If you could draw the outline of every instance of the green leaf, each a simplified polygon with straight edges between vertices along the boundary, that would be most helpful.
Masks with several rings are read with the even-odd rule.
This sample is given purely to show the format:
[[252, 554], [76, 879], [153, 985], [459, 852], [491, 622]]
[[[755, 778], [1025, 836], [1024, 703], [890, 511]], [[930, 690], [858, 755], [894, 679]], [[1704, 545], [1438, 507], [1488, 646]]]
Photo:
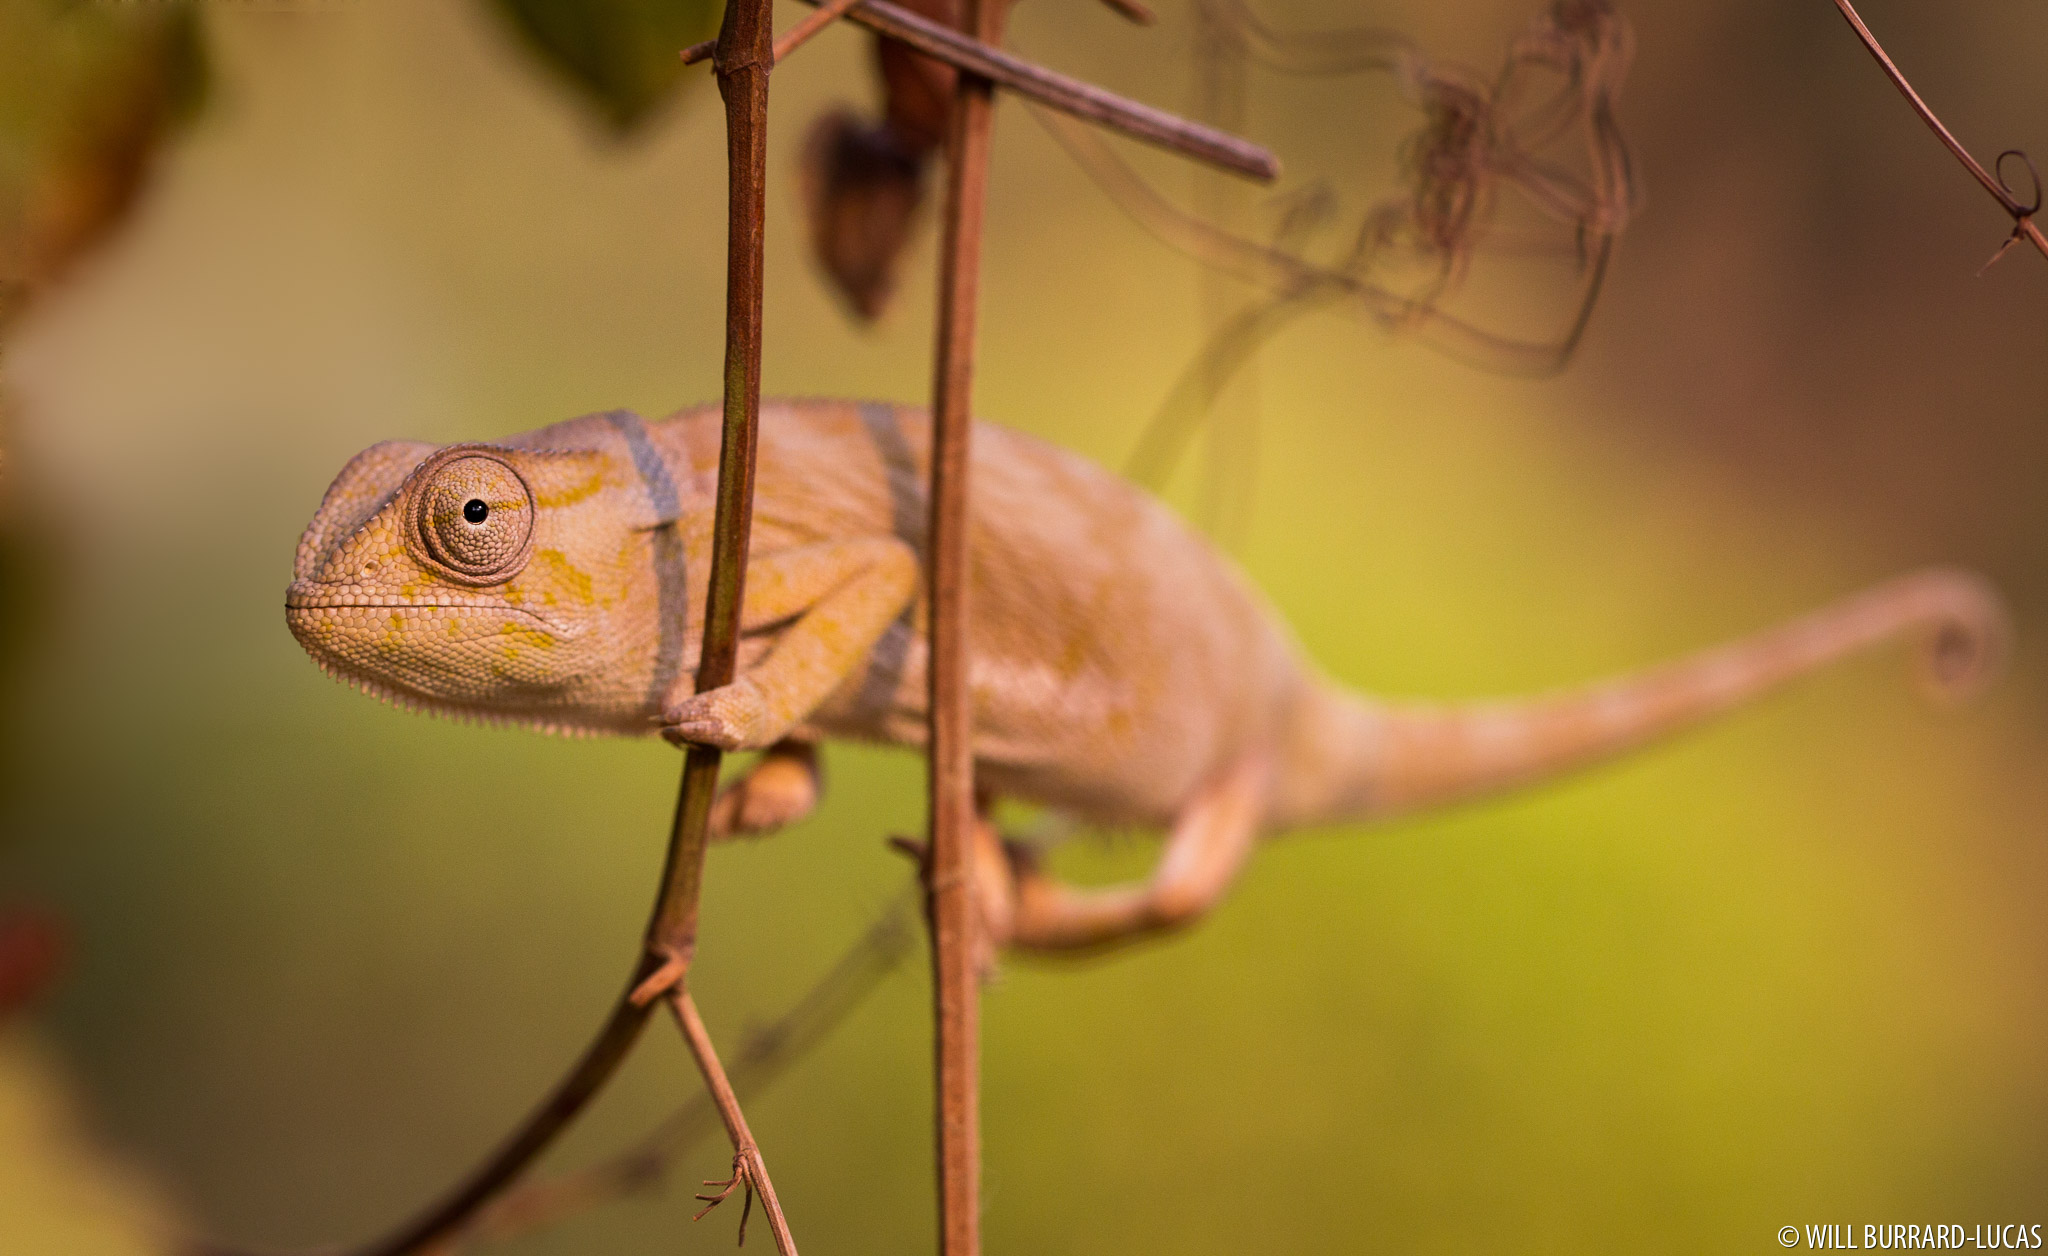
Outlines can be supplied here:
[[[690, 70], [678, 59], [682, 49], [716, 35], [722, 15], [722, 0], [490, 0], [493, 6], [546, 66], [592, 106], [618, 134], [633, 132], [674, 95]], [[700, 68], [694, 76], [707, 77]]]

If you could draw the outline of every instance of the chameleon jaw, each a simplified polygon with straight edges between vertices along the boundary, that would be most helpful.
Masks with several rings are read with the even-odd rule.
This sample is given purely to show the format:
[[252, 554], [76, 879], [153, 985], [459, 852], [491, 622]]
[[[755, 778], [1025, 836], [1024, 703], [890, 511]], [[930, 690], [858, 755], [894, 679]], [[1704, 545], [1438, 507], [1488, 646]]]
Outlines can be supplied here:
[[339, 683], [397, 709], [486, 727], [525, 728], [549, 734], [581, 739], [602, 736], [630, 735], [641, 730], [617, 728], [607, 724], [580, 722], [465, 706], [426, 696], [363, 675], [334, 661], [315, 655], [313, 660], [322, 672]]
[[[436, 589], [431, 602], [327, 582], [300, 580], [289, 586], [286, 599], [287, 627], [324, 672], [356, 689], [400, 708], [496, 725], [517, 725], [570, 734], [608, 731], [597, 724], [568, 719], [555, 702], [557, 651], [581, 634], [579, 624], [564, 629], [536, 611], [495, 599]], [[467, 661], [453, 671], [435, 662], [450, 645], [460, 646]]]
[[286, 591], [286, 611], [365, 609], [465, 610], [503, 611], [525, 616], [549, 632], [564, 636], [573, 635], [530, 608], [510, 605], [502, 600], [478, 597], [467, 597], [449, 590], [437, 590], [435, 601], [422, 601], [412, 596], [376, 593], [361, 588], [303, 579], [293, 581]]

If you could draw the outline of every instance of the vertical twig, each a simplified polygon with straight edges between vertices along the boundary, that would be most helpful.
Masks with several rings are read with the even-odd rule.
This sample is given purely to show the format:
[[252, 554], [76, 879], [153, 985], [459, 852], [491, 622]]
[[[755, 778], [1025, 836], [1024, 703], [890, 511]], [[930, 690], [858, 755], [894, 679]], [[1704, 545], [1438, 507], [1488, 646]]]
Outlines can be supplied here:
[[[978, 1256], [980, 1152], [977, 928], [970, 878], [974, 809], [968, 645], [968, 525], [972, 381], [993, 93], [989, 80], [960, 71], [947, 142], [949, 177], [943, 231], [934, 389], [928, 570], [931, 651], [929, 671], [929, 797], [932, 837], [928, 887], [935, 1008], [936, 1118], [941, 1256]], [[1001, 0], [965, 0], [963, 32], [991, 46], [1000, 40]]]
[[[728, 259], [723, 421], [710, 586], [696, 685], [699, 693], [731, 683], [735, 674], [751, 522], [759, 409], [763, 283], [768, 85], [774, 59], [770, 0], [735, 0], [727, 5], [713, 62], [726, 113], [728, 148]], [[661, 967], [633, 993], [635, 1003], [665, 996], [722, 1118], [734, 1149], [733, 1175], [722, 1195], [706, 1198], [714, 1206], [736, 1187], [760, 1196], [780, 1256], [795, 1256], [796, 1249], [761, 1155], [685, 983], [694, 952], [710, 810], [722, 756], [716, 747], [690, 746], [687, 754], [663, 902], [650, 943]]]
[[[759, 403], [764, 245], [766, 118], [769, 73], [773, 60], [768, 0], [736, 0], [727, 8], [713, 61], [726, 113], [728, 149], [728, 255], [722, 434], [710, 582], [696, 684], [699, 693], [730, 683], [735, 673], [751, 521]], [[692, 745], [687, 752], [663, 903], [650, 941], [662, 966], [635, 991], [634, 1000], [645, 1005], [680, 984], [694, 954], [703, 863], [708, 843], [708, 816], [723, 753], [714, 747]]]
[[[738, 0], [728, 5], [718, 47], [718, 76], [727, 111], [730, 192], [724, 422], [705, 637], [697, 677], [699, 691], [730, 682], [734, 672], [752, 500], [761, 336], [767, 77], [773, 62], [768, 0]], [[355, 1250], [355, 1256], [410, 1256], [448, 1240], [537, 1157], [611, 1078], [644, 1027], [656, 998], [670, 997], [730, 1130], [745, 1128], [724, 1079], [707, 1036], [691, 1035], [683, 982], [695, 945], [709, 811], [722, 757], [716, 749], [693, 746], [687, 753], [660, 891], [632, 983], [577, 1064], [489, 1160], [398, 1231]], [[759, 1152], [747, 1138], [746, 1181], [763, 1196], [782, 1256], [795, 1253]]]

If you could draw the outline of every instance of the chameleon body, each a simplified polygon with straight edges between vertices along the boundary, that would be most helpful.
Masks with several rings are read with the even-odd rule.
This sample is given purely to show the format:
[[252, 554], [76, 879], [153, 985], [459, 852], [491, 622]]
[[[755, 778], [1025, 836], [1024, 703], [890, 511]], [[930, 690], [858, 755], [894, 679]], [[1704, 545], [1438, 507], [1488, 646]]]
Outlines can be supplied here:
[[[701, 696], [693, 692], [709, 563], [720, 416], [706, 407], [650, 424], [625, 411], [586, 416], [486, 445], [377, 444], [338, 476], [301, 541], [286, 606], [292, 633], [329, 673], [402, 706], [565, 733], [651, 734], [768, 754], [721, 798], [713, 823], [725, 831], [765, 830], [800, 816], [816, 800], [815, 741], [835, 737], [918, 746], [924, 738], [926, 642], [921, 588], [929, 423], [922, 410], [876, 403], [795, 401], [763, 404], [739, 679]], [[1320, 675], [1249, 580], [1158, 501], [1072, 453], [984, 423], [973, 437], [970, 666], [977, 784], [984, 792], [1042, 803], [1093, 823], [1170, 829], [1160, 868], [1143, 884], [1082, 891], [1059, 885], [987, 834], [977, 873], [985, 914], [998, 941], [1049, 948], [1100, 944], [1191, 919], [1219, 899], [1260, 835], [1321, 822], [1385, 815], [1535, 781], [1614, 754], [1728, 709], [1845, 654], [1899, 636], [1918, 636], [1936, 685], [1951, 690], [1978, 680], [1997, 654], [2004, 622], [1996, 600], [1975, 576], [1940, 570], [1910, 574], [1761, 635], [1622, 679], [1530, 700], [1439, 707], [1364, 699]]]

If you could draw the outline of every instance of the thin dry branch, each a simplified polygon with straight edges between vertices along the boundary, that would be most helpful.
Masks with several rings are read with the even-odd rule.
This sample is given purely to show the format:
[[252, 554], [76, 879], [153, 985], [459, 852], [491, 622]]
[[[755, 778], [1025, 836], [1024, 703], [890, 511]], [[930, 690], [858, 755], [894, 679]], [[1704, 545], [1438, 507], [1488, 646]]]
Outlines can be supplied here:
[[845, 13], [860, 0], [827, 0], [824, 4], [800, 20], [797, 25], [776, 41], [774, 55], [778, 63], [788, 55]]
[[737, 1097], [717, 1055], [709, 1033], [687, 989], [679, 986], [667, 1001], [712, 1096], [734, 1150], [731, 1178], [720, 1181], [706, 1181], [704, 1185], [724, 1188], [716, 1196], [697, 1195], [707, 1205], [692, 1218], [700, 1220], [737, 1188], [746, 1192], [739, 1228], [739, 1243], [743, 1246], [748, 1213], [755, 1193], [759, 1194], [779, 1256], [795, 1256], [795, 1244], [767, 1171], [765, 1161], [745, 1119]]
[[[710, 583], [696, 688], [701, 693], [732, 683], [736, 671], [753, 504], [760, 393], [764, 281], [765, 201], [769, 77], [775, 61], [770, 0], [733, 0], [727, 6], [713, 62], [726, 114], [728, 161], [728, 237], [724, 407]], [[685, 983], [696, 945], [704, 861], [709, 845], [709, 821], [722, 755], [716, 747], [690, 745], [688, 750], [663, 904], [649, 948], [661, 965], [630, 997], [638, 1005], [659, 994], [669, 1006], [725, 1124], [735, 1155], [726, 1193], [739, 1186], [747, 1192], [739, 1228], [742, 1242], [753, 1195], [759, 1194], [779, 1256], [796, 1256], [797, 1249], [760, 1151]]]
[[[774, 42], [774, 60], [777, 64], [843, 15], [861, 0], [827, 0]], [[681, 51], [680, 58], [684, 66], [694, 65], [711, 58], [717, 46], [717, 39], [711, 39], [689, 46]]]
[[[1055, 72], [1002, 51], [983, 40], [974, 39], [885, 0], [863, 0], [847, 12], [848, 19], [950, 65], [968, 75], [983, 79], [1051, 108], [1103, 125], [1134, 138], [1264, 183], [1279, 177], [1279, 162], [1269, 151], [1252, 143]], [[803, 0], [816, 6], [821, 0]]]
[[[971, 881], [975, 812], [968, 646], [970, 436], [980, 266], [994, 98], [992, 82], [971, 73], [958, 74], [947, 139], [948, 183], [943, 225], [935, 362], [927, 569], [931, 646], [928, 670], [928, 761], [931, 850], [926, 873], [934, 990], [940, 1256], [977, 1256], [979, 1249], [979, 927]], [[1001, 38], [1004, 0], [964, 0], [963, 27], [978, 43], [991, 46]]]
[[[970, 75], [988, 80], [1048, 107], [1109, 127], [1137, 139], [1264, 183], [1279, 177], [1279, 160], [1262, 147], [1025, 61], [885, 0], [803, 0], [819, 9], [786, 36], [788, 48], [777, 45], [778, 56], [792, 50], [841, 14], [886, 38], [898, 41]], [[1104, 0], [1113, 8], [1141, 24], [1152, 21], [1150, 11], [1127, 0]], [[706, 59], [712, 54], [709, 42], [685, 48], [680, 55], [686, 66]]]
[[[723, 1128], [718, 1107], [708, 1092], [692, 1100], [627, 1149], [581, 1170], [523, 1184], [499, 1196], [444, 1251], [472, 1242], [504, 1239], [547, 1227], [594, 1207], [650, 1189], [666, 1177], [675, 1159], [705, 1137]], [[831, 967], [795, 1004], [776, 1020], [748, 1034], [731, 1062], [732, 1087], [742, 1098], [767, 1084], [831, 1033], [895, 970], [915, 940], [909, 921], [912, 898], [906, 894], [894, 900]]]
[[[730, 179], [725, 420], [721, 453], [706, 634], [697, 677], [698, 691], [730, 682], [734, 669], [752, 500], [755, 426], [758, 416], [767, 78], [772, 62], [767, 0], [728, 4], [716, 62], [727, 114]], [[546, 1149], [612, 1076], [641, 1033], [656, 998], [688, 999], [681, 985], [694, 950], [708, 817], [721, 759], [717, 750], [692, 746], [686, 758], [661, 887], [632, 980], [584, 1055], [544, 1101], [483, 1165], [394, 1233], [356, 1249], [353, 1256], [412, 1256], [447, 1242]], [[690, 1042], [716, 1098], [723, 1076], [707, 1038]], [[748, 1179], [780, 1220], [764, 1167], [756, 1149], [746, 1161]], [[783, 1256], [795, 1256], [785, 1227], [777, 1226], [777, 1244]], [[230, 1250], [201, 1244], [198, 1251], [219, 1254]]]
[[[1837, 7], [1891, 82], [1934, 134], [2014, 221], [2011, 235], [1986, 264], [1986, 268], [2000, 259], [2012, 246], [2024, 237], [2048, 258], [2048, 240], [2033, 220], [2042, 205], [2042, 183], [2038, 169], [2022, 150], [2010, 149], [2001, 152], [1994, 164], [1995, 173], [1986, 170], [1948, 130], [1896, 66], [1848, 0], [1835, 0]], [[2033, 188], [2031, 203], [2021, 203], [2003, 177], [2003, 168], [2009, 158], [2018, 158], [2030, 172]]]

